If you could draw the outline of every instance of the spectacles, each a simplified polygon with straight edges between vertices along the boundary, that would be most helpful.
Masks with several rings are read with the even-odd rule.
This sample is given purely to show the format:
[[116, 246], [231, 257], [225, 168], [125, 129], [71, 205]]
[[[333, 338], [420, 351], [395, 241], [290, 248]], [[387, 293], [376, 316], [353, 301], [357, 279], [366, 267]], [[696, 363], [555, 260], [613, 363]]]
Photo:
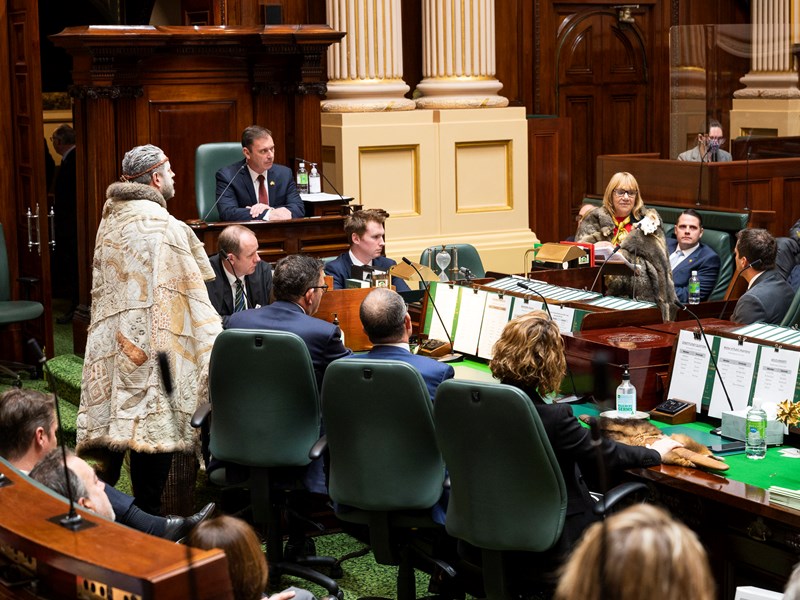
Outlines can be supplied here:
[[328, 291], [329, 286], [326, 284], [322, 285], [312, 286], [308, 289], [321, 289], [323, 290], [323, 294]]
[[618, 189], [613, 190], [615, 196], [619, 197], [623, 197], [627, 195], [634, 200], [638, 195], [638, 191]]

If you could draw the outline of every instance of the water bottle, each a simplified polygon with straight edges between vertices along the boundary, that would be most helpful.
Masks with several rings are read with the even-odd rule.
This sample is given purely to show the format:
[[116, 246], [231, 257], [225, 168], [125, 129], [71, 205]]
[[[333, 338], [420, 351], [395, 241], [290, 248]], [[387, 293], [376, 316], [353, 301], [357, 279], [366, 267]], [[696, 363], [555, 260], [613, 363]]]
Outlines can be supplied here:
[[746, 454], [747, 458], [757, 460], [763, 459], [766, 454], [766, 437], [767, 419], [766, 412], [761, 408], [760, 403], [754, 399], [752, 407], [749, 410], [746, 417]]
[[343, 346], [345, 343], [345, 335], [343, 330], [341, 330], [340, 323], [338, 316], [338, 313], [333, 313], [333, 317], [332, 324], [340, 328], [340, 333]]
[[700, 302], [700, 281], [697, 275], [697, 271], [692, 271], [691, 276], [688, 283], [688, 302], [690, 305], [699, 304]]
[[307, 194], [309, 190], [309, 183], [308, 174], [305, 168], [305, 164], [302, 162], [300, 162], [296, 176], [296, 185], [298, 193], [303, 194]]
[[319, 172], [318, 172], [316, 163], [311, 163], [312, 167], [308, 179], [309, 193], [316, 194], [321, 193], [321, 178]]
[[622, 383], [617, 387], [616, 394], [616, 406], [617, 416], [622, 417], [633, 417], [636, 412], [636, 390], [630, 381], [630, 375], [626, 364], [622, 379]]

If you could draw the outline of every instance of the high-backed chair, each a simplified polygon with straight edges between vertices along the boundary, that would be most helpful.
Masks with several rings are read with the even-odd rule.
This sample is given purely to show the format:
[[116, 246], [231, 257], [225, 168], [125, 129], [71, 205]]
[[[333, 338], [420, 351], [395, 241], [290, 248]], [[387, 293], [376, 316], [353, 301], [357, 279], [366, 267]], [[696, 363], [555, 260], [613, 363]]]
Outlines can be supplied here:
[[[734, 255], [731, 249], [731, 237], [727, 232], [704, 228], [702, 239], [702, 243], [712, 248], [720, 258], [720, 268], [716, 282], [708, 299], [710, 301], [719, 300], [723, 300], [734, 271]], [[674, 231], [674, 224], [664, 223], [662, 226], [667, 237], [673, 236]]]
[[[278, 579], [283, 572], [317, 583], [334, 595], [339, 595], [339, 588], [335, 581], [310, 567], [325, 566], [340, 570], [334, 559], [325, 557], [307, 557], [297, 563], [284, 560], [281, 531], [281, 512], [276, 493], [287, 490], [286, 480], [301, 477], [302, 471], [287, 472], [286, 467], [302, 468], [310, 464], [309, 452], [319, 438], [320, 430], [319, 400], [314, 370], [310, 355], [303, 340], [293, 333], [263, 330], [224, 330], [216, 339], [211, 353], [209, 369], [209, 393], [213, 412], [211, 416], [209, 448], [213, 457], [225, 463], [247, 468], [248, 478], [242, 485], [249, 489], [254, 524], [267, 527], [267, 556], [272, 577]], [[229, 467], [213, 470], [210, 475], [210, 481], [224, 485], [230, 482]], [[273, 477], [274, 469], [281, 469], [280, 478]], [[197, 426], [201, 420], [197, 413], [192, 424]]]
[[198, 146], [195, 157], [195, 187], [196, 203], [199, 219], [209, 222], [219, 221], [219, 214], [216, 204], [216, 173], [219, 169], [243, 159], [242, 145], [238, 142], [226, 142], [222, 143], [209, 143]]
[[[474, 277], [482, 279], [485, 275], [485, 270], [479, 254], [476, 248], [470, 244], [446, 244], [447, 251], [457, 250], [458, 267], [465, 267], [469, 269]], [[440, 270], [436, 263], [435, 258], [436, 254], [441, 250], [441, 245], [434, 246], [424, 249], [420, 257], [420, 264], [430, 267], [439, 274]], [[448, 271], [455, 266], [451, 263], [448, 267]]]
[[[43, 305], [38, 302], [26, 300], [11, 300], [11, 294], [10, 273], [3, 225], [0, 223], [0, 327], [5, 327], [38, 318], [44, 311]], [[17, 378], [17, 384], [22, 385], [16, 371], [29, 371], [33, 377], [37, 370], [36, 366], [10, 361], [0, 361], [0, 366], [7, 370], [9, 375]]]
[[[566, 518], [567, 492], [560, 468], [535, 407], [525, 393], [515, 387], [502, 384], [461, 380], [447, 380], [438, 387], [434, 410], [437, 440], [448, 468], [451, 488], [445, 527], [449, 534], [480, 549], [486, 598], [511, 598], [511, 575], [542, 581], [553, 573], [561, 547], [559, 543]], [[645, 488], [643, 484], [631, 484], [622, 489], [615, 488], [606, 495], [604, 509], [618, 501], [618, 496]], [[511, 557], [517, 561], [517, 569], [506, 569]]]
[[781, 322], [782, 326], [792, 327], [800, 325], [800, 289], [798, 289], [793, 298], [793, 300], [788, 309], [786, 314]]
[[327, 367], [322, 386], [322, 410], [330, 456], [329, 471], [329, 494], [335, 503], [337, 517], [345, 521], [368, 526], [371, 545], [377, 562], [381, 564], [398, 564], [397, 600], [415, 599], [415, 585], [411, 553], [417, 550], [411, 530], [417, 528], [442, 529], [432, 518], [432, 511], [442, 496], [445, 467], [435, 440], [432, 403], [421, 375], [407, 363], [399, 361], [352, 358], [336, 361]]

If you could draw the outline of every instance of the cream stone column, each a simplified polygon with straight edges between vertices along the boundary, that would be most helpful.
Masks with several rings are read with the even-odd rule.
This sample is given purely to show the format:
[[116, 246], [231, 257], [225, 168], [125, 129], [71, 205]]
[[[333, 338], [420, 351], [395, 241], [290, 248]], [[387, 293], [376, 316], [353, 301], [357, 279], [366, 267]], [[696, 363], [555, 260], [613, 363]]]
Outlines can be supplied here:
[[791, 51], [792, 44], [800, 40], [800, 0], [752, 0], [751, 51], [751, 71], [740, 80], [746, 87], [735, 92], [730, 115], [730, 138], [753, 134], [771, 136], [800, 136], [800, 121], [795, 117], [800, 109], [800, 90], [798, 86], [798, 76]]
[[423, 0], [423, 79], [415, 89], [419, 96], [416, 101], [418, 108], [462, 108], [503, 107], [508, 105], [508, 100], [497, 94], [503, 85], [495, 78], [495, 9], [494, 0]]
[[400, 0], [326, 0], [328, 23], [333, 29], [347, 32], [345, 38], [338, 44], [331, 45], [328, 51], [328, 70], [327, 99], [321, 102], [322, 112], [368, 112], [410, 110], [416, 108], [414, 102], [403, 97], [411, 89], [403, 80], [401, 13]]

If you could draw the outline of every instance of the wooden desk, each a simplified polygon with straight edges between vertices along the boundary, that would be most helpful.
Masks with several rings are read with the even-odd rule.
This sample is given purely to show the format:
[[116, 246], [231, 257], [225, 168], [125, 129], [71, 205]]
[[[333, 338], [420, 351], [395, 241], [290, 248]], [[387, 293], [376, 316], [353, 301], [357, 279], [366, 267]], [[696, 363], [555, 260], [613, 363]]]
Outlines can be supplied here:
[[229, 225], [238, 224], [247, 227], [253, 231], [259, 241], [259, 253], [262, 259], [272, 262], [291, 254], [303, 253], [318, 257], [337, 256], [349, 248], [348, 240], [344, 232], [344, 216], [324, 216], [273, 222], [263, 221], [225, 222], [206, 223], [201, 221], [187, 221], [203, 244], [208, 255], [218, 252], [218, 239], [222, 230]]
[[0, 472], [9, 477], [14, 484], [0, 488], [0, 545], [36, 560], [34, 570], [39, 581], [35, 597], [28, 587], [10, 588], [0, 585], [0, 598], [76, 598], [76, 587], [87, 582], [108, 590], [104, 597], [113, 589], [114, 597], [167, 600], [232, 598], [225, 554], [219, 550], [206, 551], [175, 544], [134, 530], [82, 511], [80, 515], [97, 526], [74, 533], [47, 519], [67, 512], [66, 502], [42, 489], [0, 460]]

